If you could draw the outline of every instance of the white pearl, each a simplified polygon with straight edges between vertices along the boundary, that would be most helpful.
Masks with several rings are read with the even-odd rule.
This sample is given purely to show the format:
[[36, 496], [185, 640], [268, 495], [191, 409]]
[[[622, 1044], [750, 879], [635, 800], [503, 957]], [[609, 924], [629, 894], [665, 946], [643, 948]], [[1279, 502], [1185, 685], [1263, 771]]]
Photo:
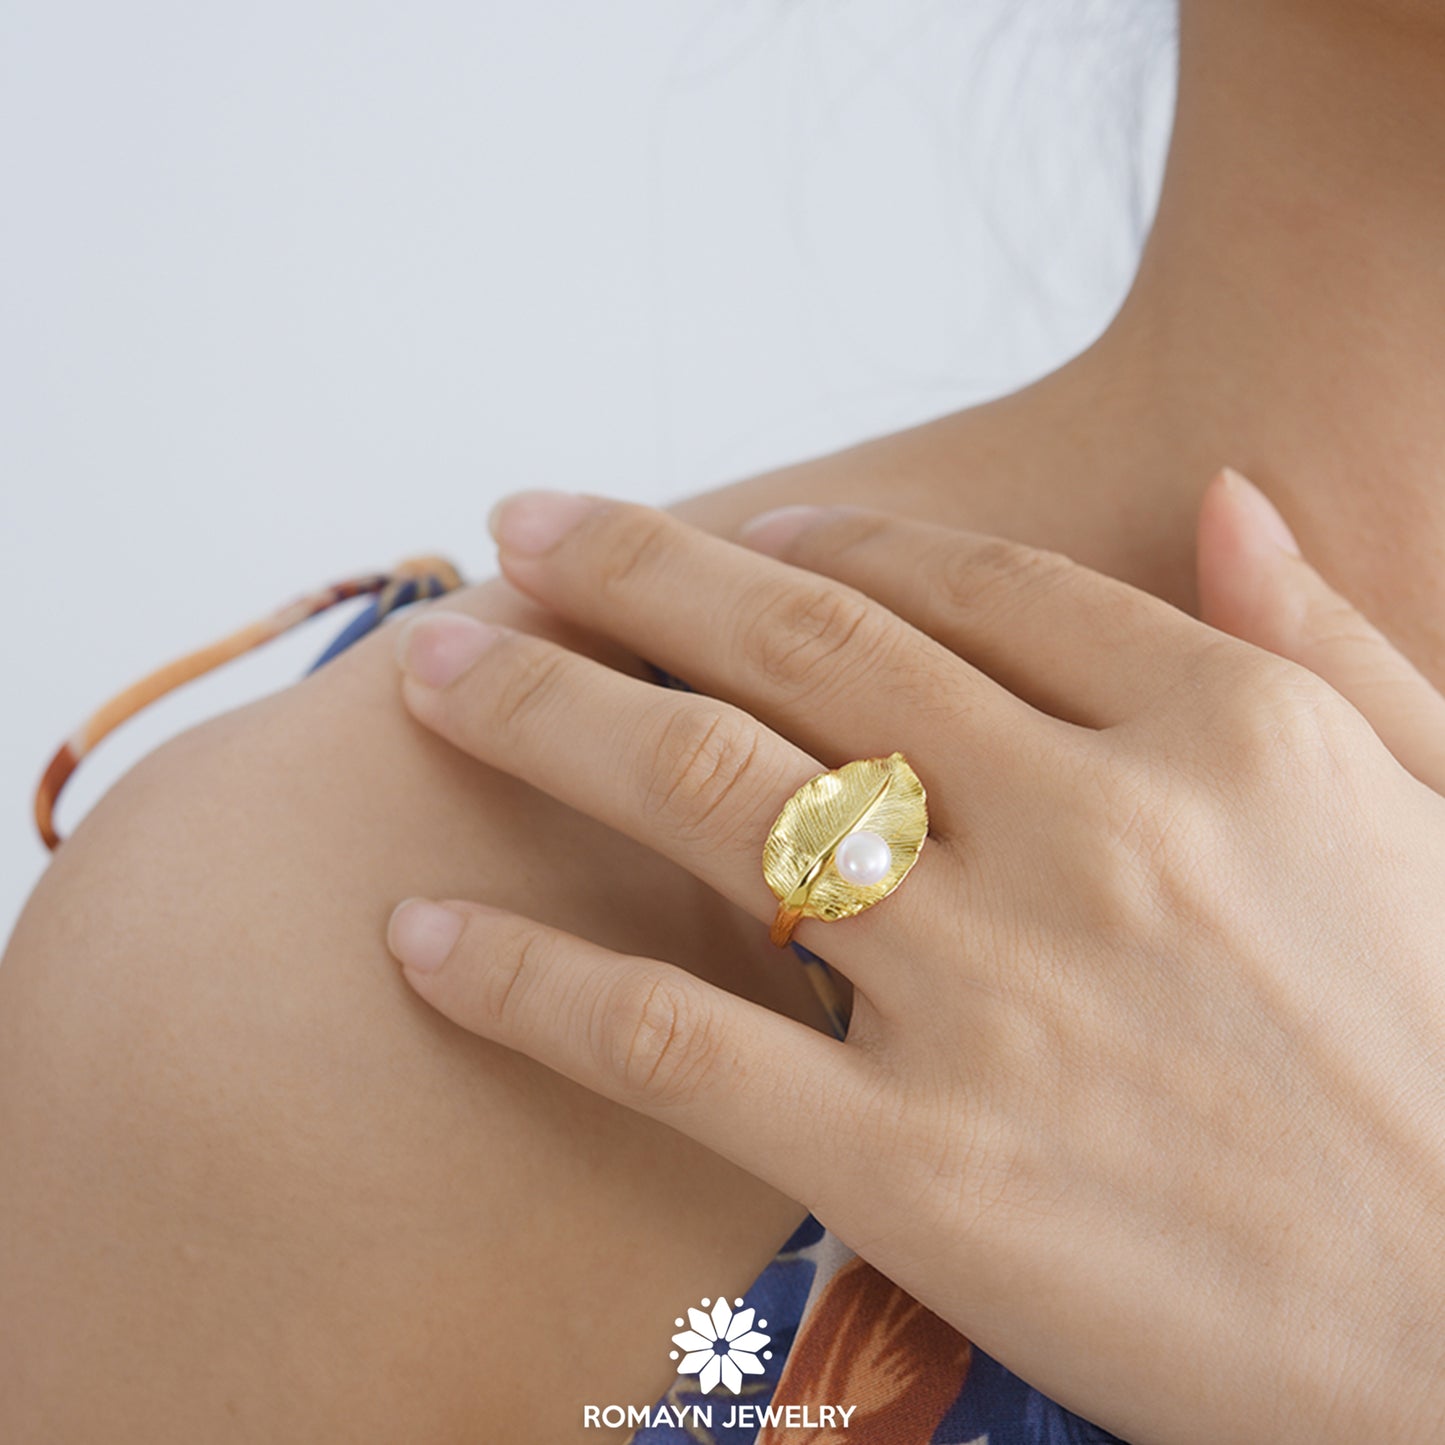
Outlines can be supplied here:
[[852, 883], [866, 886], [878, 883], [888, 874], [892, 864], [892, 855], [887, 841], [877, 833], [869, 831], [859, 831], [847, 835], [838, 846], [834, 859], [838, 873]]

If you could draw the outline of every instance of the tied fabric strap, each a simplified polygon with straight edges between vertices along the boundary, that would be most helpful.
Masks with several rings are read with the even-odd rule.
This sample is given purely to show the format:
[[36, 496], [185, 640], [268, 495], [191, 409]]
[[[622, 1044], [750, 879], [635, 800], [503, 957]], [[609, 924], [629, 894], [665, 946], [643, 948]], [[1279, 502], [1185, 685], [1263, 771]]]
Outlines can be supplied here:
[[255, 650], [324, 611], [360, 596], [371, 600], [320, 657], [311, 670], [319, 668], [402, 607], [451, 592], [462, 585], [461, 575], [452, 563], [440, 556], [424, 556], [402, 561], [392, 571], [349, 578], [302, 597], [212, 643], [160, 667], [107, 701], [57, 750], [44, 771], [35, 793], [34, 814], [37, 830], [48, 849], [55, 850], [62, 840], [54, 821], [58, 797], [84, 757], [120, 725], [166, 694], [246, 653]]

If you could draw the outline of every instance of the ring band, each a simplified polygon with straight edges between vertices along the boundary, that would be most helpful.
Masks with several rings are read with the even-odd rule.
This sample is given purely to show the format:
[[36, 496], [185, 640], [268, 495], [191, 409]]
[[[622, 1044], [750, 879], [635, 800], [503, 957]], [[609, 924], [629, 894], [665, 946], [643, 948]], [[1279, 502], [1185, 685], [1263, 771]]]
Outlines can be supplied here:
[[925, 787], [900, 751], [884, 758], [862, 759], [814, 776], [788, 799], [769, 831], [763, 850], [763, 874], [779, 905], [769, 933], [773, 943], [786, 947], [803, 917], [832, 921], [852, 916], [882, 900], [898, 886], [916, 861], [928, 831]]
[[771, 942], [780, 947], [786, 947], [791, 941], [792, 935], [803, 914], [800, 909], [790, 909], [780, 904], [770, 928], [769, 935]]

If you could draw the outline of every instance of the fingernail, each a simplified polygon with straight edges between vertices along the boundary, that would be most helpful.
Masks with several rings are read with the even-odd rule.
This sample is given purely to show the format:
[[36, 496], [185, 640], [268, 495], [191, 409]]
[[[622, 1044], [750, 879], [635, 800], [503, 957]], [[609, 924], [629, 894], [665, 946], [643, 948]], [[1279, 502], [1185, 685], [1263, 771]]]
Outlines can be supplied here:
[[487, 522], [491, 534], [501, 548], [526, 556], [538, 556], [550, 550], [588, 513], [600, 505], [601, 499], [557, 491], [533, 490], [514, 494], [501, 500], [493, 509]]
[[447, 611], [423, 614], [404, 624], [397, 638], [398, 663], [408, 675], [424, 686], [436, 689], [451, 686], [505, 630], [462, 613]]
[[440, 968], [453, 950], [464, 925], [464, 917], [454, 910], [422, 898], [411, 898], [403, 901], [393, 910], [387, 927], [387, 941], [390, 951], [407, 968], [420, 972], [433, 972]]
[[802, 505], [790, 505], [763, 512], [753, 517], [742, 525], [738, 534], [739, 541], [750, 548], [772, 555], [779, 555], [803, 532], [816, 523], [826, 509], [820, 506]]
[[1293, 556], [1300, 556], [1300, 548], [1294, 535], [1274, 505], [1258, 487], [1238, 472], [1227, 468], [1224, 472], [1225, 482], [1253, 513], [1256, 525], [1262, 535], [1284, 552]]

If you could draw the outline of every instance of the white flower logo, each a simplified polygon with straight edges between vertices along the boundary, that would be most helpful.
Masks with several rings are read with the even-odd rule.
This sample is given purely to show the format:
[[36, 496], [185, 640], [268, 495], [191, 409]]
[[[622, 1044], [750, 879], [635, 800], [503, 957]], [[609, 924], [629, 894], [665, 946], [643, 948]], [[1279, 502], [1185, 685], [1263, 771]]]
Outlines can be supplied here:
[[[688, 1308], [688, 1320], [692, 1327], [674, 1335], [671, 1340], [681, 1349], [670, 1351], [670, 1358], [678, 1361], [678, 1375], [698, 1375], [700, 1392], [709, 1393], [720, 1384], [735, 1395], [742, 1391], [744, 1375], [761, 1375], [764, 1371], [762, 1360], [771, 1358], [772, 1351], [762, 1348], [770, 1343], [770, 1336], [753, 1327], [755, 1311], [751, 1308], [743, 1309], [742, 1298], [735, 1299], [737, 1314], [723, 1297], [713, 1302], [704, 1297], [701, 1308]], [[685, 1323], [680, 1317], [673, 1322], [680, 1327]], [[766, 1326], [767, 1320], [756, 1320], [757, 1326]]]

